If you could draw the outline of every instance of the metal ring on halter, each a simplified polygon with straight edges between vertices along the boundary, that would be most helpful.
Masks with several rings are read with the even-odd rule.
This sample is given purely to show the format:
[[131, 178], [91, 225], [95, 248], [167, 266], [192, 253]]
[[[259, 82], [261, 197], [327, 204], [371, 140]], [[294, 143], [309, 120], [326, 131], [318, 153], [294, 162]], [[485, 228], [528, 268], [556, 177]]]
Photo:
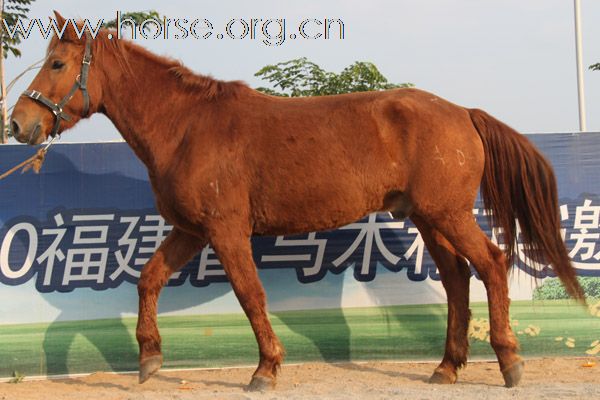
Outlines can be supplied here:
[[57, 108], [51, 110], [57, 117], [64, 113], [62, 107], [60, 107], [60, 105], [57, 105]]

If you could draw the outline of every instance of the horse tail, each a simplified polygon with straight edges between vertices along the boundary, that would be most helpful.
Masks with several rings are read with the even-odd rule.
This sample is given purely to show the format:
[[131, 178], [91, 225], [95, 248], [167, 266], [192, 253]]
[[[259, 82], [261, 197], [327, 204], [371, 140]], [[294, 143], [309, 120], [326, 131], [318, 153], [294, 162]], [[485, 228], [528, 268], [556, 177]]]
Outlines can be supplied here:
[[576, 277], [576, 272], [571, 263], [560, 230], [560, 220], [556, 179], [551, 165], [527, 138], [485, 112], [477, 109], [469, 110], [471, 119], [483, 143], [485, 159], [485, 164], [481, 186], [481, 194], [486, 208], [492, 212], [490, 222], [496, 227], [502, 227], [507, 256], [511, 266], [515, 258], [515, 241], [517, 234], [516, 218], [518, 220], [525, 254], [538, 262], [552, 265], [555, 273], [560, 279], [570, 295], [579, 300], [585, 301], [583, 291]]

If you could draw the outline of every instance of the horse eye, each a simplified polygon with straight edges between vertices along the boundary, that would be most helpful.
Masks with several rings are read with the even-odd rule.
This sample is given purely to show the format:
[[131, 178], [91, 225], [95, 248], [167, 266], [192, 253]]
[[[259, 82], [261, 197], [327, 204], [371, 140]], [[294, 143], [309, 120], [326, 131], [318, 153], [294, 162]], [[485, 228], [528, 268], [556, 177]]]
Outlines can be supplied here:
[[52, 69], [61, 69], [64, 65], [64, 63], [58, 60], [54, 60], [52, 64]]

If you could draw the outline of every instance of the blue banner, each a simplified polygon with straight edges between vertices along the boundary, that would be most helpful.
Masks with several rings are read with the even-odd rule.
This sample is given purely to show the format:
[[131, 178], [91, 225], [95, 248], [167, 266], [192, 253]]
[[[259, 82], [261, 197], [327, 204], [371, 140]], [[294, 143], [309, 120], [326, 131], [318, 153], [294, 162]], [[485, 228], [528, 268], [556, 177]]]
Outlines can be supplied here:
[[[153, 194], [144, 168], [125, 143], [99, 143], [95, 144], [59, 144], [52, 148], [39, 176], [32, 173], [14, 174], [0, 182], [3, 195], [0, 199], [0, 284], [15, 286], [33, 281], [38, 292], [69, 292], [83, 287], [99, 291], [117, 287], [125, 282], [136, 283], [143, 266], [172, 228], [155, 210]], [[361, 220], [333, 231], [308, 233], [304, 235], [253, 238], [254, 259], [260, 269], [293, 269], [299, 282], [307, 284], [321, 280], [328, 274], [338, 274], [347, 269], [352, 269], [355, 280], [366, 282], [373, 280], [383, 269], [394, 272], [404, 271], [410, 281], [439, 280], [435, 265], [428, 255], [418, 231], [410, 221], [395, 221], [386, 213], [370, 215]], [[596, 174], [600, 167], [600, 133], [554, 134], [528, 136], [552, 161], [557, 174], [564, 236], [578, 273], [583, 276], [600, 276], [600, 219], [599, 180]], [[178, 286], [188, 282], [193, 286], [206, 286], [213, 282], [226, 281], [224, 273], [212, 249], [208, 245], [180, 272], [173, 275], [167, 285]], [[1, 146], [0, 169], [5, 170], [30, 156], [35, 150], [25, 146]], [[472, 212], [479, 222], [495, 240], [487, 224], [485, 212], [478, 203]], [[523, 270], [533, 275], [534, 264], [520, 252]], [[541, 278], [552, 272], [546, 268], [541, 271]]]

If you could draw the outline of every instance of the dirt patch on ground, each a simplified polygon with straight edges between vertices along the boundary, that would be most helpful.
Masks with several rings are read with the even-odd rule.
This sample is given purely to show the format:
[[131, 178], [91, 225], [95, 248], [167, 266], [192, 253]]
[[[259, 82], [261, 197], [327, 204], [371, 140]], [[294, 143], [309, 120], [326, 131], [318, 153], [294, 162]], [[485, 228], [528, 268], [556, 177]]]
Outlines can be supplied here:
[[487, 362], [472, 362], [460, 374], [458, 383], [450, 386], [431, 385], [426, 382], [436, 364], [432, 363], [402, 363], [380, 362], [333, 364], [315, 363], [283, 366], [277, 388], [267, 393], [249, 393], [244, 391], [245, 384], [249, 382], [253, 368], [181, 371], [163, 371], [143, 385], [137, 384], [137, 375], [125, 374], [97, 373], [80, 378], [53, 380], [25, 381], [18, 384], [0, 383], [0, 400], [75, 400], [134, 400], [241, 399], [447, 399], [536, 399], [540, 398], [565, 399], [589, 399], [600, 398], [600, 360], [596, 359], [593, 367], [583, 366], [592, 359], [550, 358], [527, 361], [524, 377], [519, 388], [505, 389], [497, 363]]

